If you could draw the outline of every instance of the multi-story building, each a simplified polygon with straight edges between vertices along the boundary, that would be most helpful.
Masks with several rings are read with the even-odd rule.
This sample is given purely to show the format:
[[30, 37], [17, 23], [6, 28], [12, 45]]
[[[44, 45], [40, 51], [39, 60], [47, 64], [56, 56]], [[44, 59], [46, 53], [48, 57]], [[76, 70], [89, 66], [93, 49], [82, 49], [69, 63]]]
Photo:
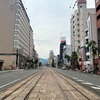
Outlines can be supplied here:
[[31, 58], [33, 53], [32, 54], [33, 50], [33, 33], [32, 29], [30, 25], [30, 21], [25, 8], [21, 0], [0, 0], [0, 9], [3, 9], [1, 10], [0, 11], [0, 59], [4, 60], [4, 66], [7, 67], [10, 65], [15, 65], [20, 66], [21, 62], [24, 62], [26, 58]]
[[63, 62], [63, 48], [66, 44], [66, 36], [62, 36], [61, 38], [60, 36], [60, 51], [59, 49], [60, 53], [60, 62]]
[[90, 14], [89, 12], [87, 22], [87, 27], [85, 31], [85, 40], [86, 44], [85, 42], [86, 46], [86, 65], [87, 71], [91, 71], [89, 70], [93, 69], [93, 58], [91, 50], [88, 48], [87, 48], [89, 41], [94, 40], [98, 45], [97, 40], [97, 35], [96, 22], [96, 13], [94, 8], [94, 14]]
[[96, 18], [97, 26], [97, 35], [98, 45], [99, 51], [98, 49], [98, 53], [99, 61], [98, 59], [99, 63], [98, 61], [99, 67], [99, 72], [100, 70], [100, 0], [95, 0], [96, 4], [96, 16], [97, 20]]
[[70, 23], [71, 23], [71, 46], [72, 44], [71, 48], [72, 52], [75, 51], [80, 55], [81, 55], [80, 57], [81, 61], [80, 59], [81, 62], [80, 62], [82, 66], [85, 65], [86, 56], [85, 49], [85, 36], [86, 22], [88, 17], [88, 13], [93, 14], [94, 14], [94, 9], [93, 8], [87, 9], [87, 4], [86, 0], [77, 0], [77, 4], [78, 10], [75, 10], [73, 14], [72, 15]]
[[66, 56], [72, 57], [71, 56], [71, 45], [65, 45], [63, 48], [63, 61], [66, 66], [70, 66], [71, 62], [70, 63], [70, 58], [66, 58]]
[[50, 67], [52, 66], [52, 62], [54, 58], [54, 54], [53, 50], [50, 50], [49, 57], [48, 61], [49, 60], [48, 62]]
[[71, 24], [70, 23], [71, 27], [71, 51], [74, 52], [72, 51], [77, 51], [78, 48], [80, 48], [80, 32], [79, 28], [80, 30], [79, 23], [79, 14], [78, 10], [75, 10], [71, 18], [70, 22]]
[[32, 59], [33, 59], [33, 49], [35, 49], [34, 46], [33, 42], [34, 43], [33, 35], [33, 31], [31, 26], [30, 25], [29, 36], [29, 58]]
[[[100, 49], [100, 0], [95, 0], [96, 2], [96, 16], [97, 20], [96, 18], [97, 26], [97, 30], [98, 42], [98, 46]], [[100, 51], [99, 49], [99, 53], [100, 55]]]

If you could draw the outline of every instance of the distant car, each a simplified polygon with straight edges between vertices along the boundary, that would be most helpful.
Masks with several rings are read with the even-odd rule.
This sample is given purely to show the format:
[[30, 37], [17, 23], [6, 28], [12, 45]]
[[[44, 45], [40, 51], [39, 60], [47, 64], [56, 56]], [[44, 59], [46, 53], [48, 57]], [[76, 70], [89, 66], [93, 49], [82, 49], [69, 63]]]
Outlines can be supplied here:
[[62, 67], [62, 70], [66, 70], [66, 67]]

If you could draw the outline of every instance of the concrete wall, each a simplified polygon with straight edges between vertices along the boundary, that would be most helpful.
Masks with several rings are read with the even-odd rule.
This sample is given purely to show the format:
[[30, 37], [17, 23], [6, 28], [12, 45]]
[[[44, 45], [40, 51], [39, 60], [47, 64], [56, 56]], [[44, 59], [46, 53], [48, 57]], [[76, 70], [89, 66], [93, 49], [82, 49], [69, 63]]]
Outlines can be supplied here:
[[0, 54], [0, 57], [3, 61], [4, 59], [3, 68], [9, 68], [9, 64], [10, 65], [16, 66], [16, 56], [14, 55], [5, 55], [1, 56]]
[[13, 51], [13, 43], [14, 39], [13, 41], [14, 34], [14, 30], [15, 16], [15, 10], [13, 9], [12, 11], [10, 8], [11, 5], [10, 4], [11, 0], [0, 0], [0, 53], [12, 53]]

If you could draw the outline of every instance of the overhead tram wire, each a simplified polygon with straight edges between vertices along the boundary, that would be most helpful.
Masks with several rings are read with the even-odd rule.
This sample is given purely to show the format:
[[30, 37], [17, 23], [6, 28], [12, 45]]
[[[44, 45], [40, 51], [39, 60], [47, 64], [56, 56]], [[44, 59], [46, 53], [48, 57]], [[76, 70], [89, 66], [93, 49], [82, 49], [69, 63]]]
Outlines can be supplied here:
[[43, 57], [45, 58], [44, 53], [41, 48], [40, 44], [37, 38], [35, 37], [37, 41], [36, 41], [38, 45]]
[[[77, 2], [74, 0], [72, 0], [69, 7], [68, 11], [68, 15], [65, 21], [65, 25], [61, 33], [63, 34], [68, 24], [68, 22], [73, 11], [75, 7]], [[58, 41], [57, 46], [55, 49], [56, 50], [58, 46], [59, 42]], [[74, 5], [73, 7], [73, 3], [74, 1]], [[71, 7], [72, 9], [70, 12]], [[66, 22], [66, 20], [67, 20], [67, 21]]]
[[[37, 41], [36, 41], [38, 45], [41, 52], [42, 52], [42, 56], [45, 58], [44, 54], [40, 46], [40, 44], [37, 38], [35, 37]], [[23, 0], [23, 2], [26, 7], [27, 13], [30, 14], [28, 10], [26, 5], [25, 0]], [[34, 25], [32, 22], [30, 23], [33, 25]]]
[[[63, 26], [67, 25], [66, 24], [66, 20], [67, 20], [70, 13], [70, 9], [73, 7], [71, 7], [74, 1], [75, 0], [72, 0], [70, 3], [70, 5], [68, 9], [68, 15], [65, 20], [65, 22]], [[64, 29], [65, 28], [61, 29], [64, 30]], [[61, 33], [62, 33], [62, 32], [61, 31]]]
[[[68, 10], [68, 14], [70, 14], [70, 10], [72, 3], [73, 5], [74, 0], [72, 0], [70, 3], [70, 5]], [[66, 20], [67, 20], [69, 15], [68, 15], [65, 20], [65, 22], [63, 26], [66, 24]], [[57, 49], [59, 42], [57, 43], [57, 47], [56, 46], [54, 50], [56, 50]], [[63, 34], [62, 31], [61, 33]], [[64, 30], [63, 28], [62, 30]]]
[[[76, 5], [76, 1], [74, 2], [74, 6], [73, 6], [72, 7], [70, 6], [69, 10], [70, 12], [69, 15], [68, 14], [67, 20], [65, 26], [64, 26], [62, 33], [64, 33], [65, 29], [67, 28], [68, 22], [70, 20], [70, 18]], [[72, 0], [72, 2], [71, 3], [73, 4], [72, 2], [75, 0]], [[70, 11], [70, 8], [72, 8], [71, 11]]]

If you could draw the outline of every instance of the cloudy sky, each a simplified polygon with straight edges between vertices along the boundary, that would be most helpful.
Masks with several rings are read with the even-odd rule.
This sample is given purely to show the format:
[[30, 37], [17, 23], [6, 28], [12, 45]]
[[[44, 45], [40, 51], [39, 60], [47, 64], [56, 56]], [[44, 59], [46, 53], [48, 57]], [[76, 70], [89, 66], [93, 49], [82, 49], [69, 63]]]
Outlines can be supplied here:
[[[34, 38], [35, 48], [40, 57], [44, 58], [48, 58], [50, 50], [53, 50], [55, 55], [59, 54], [59, 50], [60, 38], [62, 36], [66, 36], [66, 40], [67, 44], [70, 44], [70, 16], [75, 8], [76, 9], [78, 8], [74, 7], [75, 5], [75, 1], [77, 0], [22, 0], [25, 6], [26, 9], [27, 7], [27, 12], [30, 19], [31, 25], [33, 29], [34, 34]], [[87, 7], [90, 8], [94, 8], [94, 1], [96, 0], [87, 0]]]

